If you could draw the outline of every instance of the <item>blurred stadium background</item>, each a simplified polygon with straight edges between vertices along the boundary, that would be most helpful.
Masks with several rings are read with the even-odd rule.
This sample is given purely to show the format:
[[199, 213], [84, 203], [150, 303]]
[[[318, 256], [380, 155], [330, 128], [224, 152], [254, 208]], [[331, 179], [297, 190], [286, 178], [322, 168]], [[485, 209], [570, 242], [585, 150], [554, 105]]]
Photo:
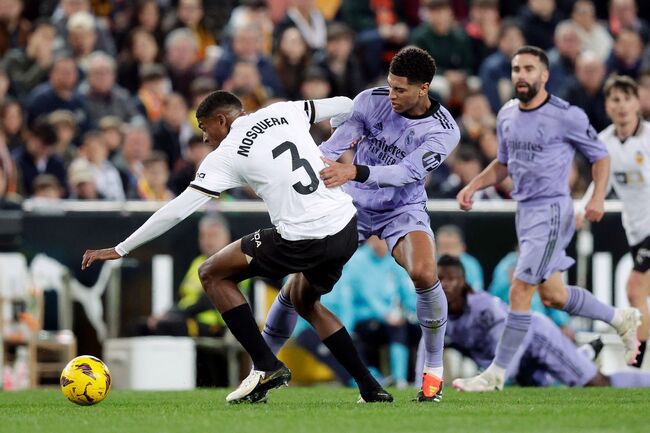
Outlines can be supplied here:
[[[496, 155], [495, 114], [512, 95], [508, 57], [525, 42], [544, 48], [551, 59], [551, 92], [584, 109], [598, 132], [608, 125], [601, 86], [609, 73], [627, 74], [638, 80], [643, 116], [650, 120], [650, 2], [629, 0], [132, 0], [0, 0], [0, 313], [2, 382], [4, 389], [18, 389], [56, 383], [61, 368], [75, 353], [102, 356], [115, 371], [117, 387], [187, 389], [198, 385], [233, 386], [250, 366], [217, 316], [178, 314], [201, 301], [184, 276], [204, 250], [197, 242], [201, 215], [215, 216], [233, 239], [270, 224], [264, 205], [248, 189], [232, 190], [169, 232], [120, 261], [79, 272], [83, 250], [114, 245], [141, 224], [154, 211], [185, 188], [209, 149], [202, 141], [193, 113], [201, 99], [215, 88], [236, 92], [249, 111], [283, 99], [309, 99], [340, 95], [354, 97], [360, 90], [384, 83], [387, 65], [396, 50], [411, 43], [430, 51], [439, 66], [431, 90], [454, 115], [462, 131], [461, 144], [444, 165], [432, 173], [427, 185], [432, 228], [453, 225], [440, 248], [471, 261], [474, 288], [497, 291], [509, 277], [509, 259], [515, 251], [514, 204], [509, 198], [509, 182], [484, 191], [474, 213], [461, 213], [452, 198]], [[592, 290], [602, 300], [618, 306], [626, 305], [625, 280], [632, 266], [620, 220], [620, 204], [611, 196], [604, 221], [581, 230], [569, 249], [578, 262], [566, 277]], [[294, 343], [282, 355], [301, 384], [334, 380], [334, 373]], [[244, 286], [261, 325], [280, 282], [254, 280]], [[590, 180], [586, 162], [576, 157], [570, 186], [575, 198], [581, 198]], [[596, 324], [563, 318], [556, 321], [570, 337], [605, 331]], [[127, 378], [132, 362], [160, 360], [150, 377]], [[473, 370], [458, 354], [448, 354], [449, 375]], [[379, 351], [378, 374], [392, 376], [386, 348]], [[330, 135], [328, 123], [314, 125], [312, 133], [318, 144]], [[409, 311], [387, 298], [408, 328]], [[166, 372], [181, 365], [182, 375], [165, 383]], [[141, 336], [146, 334], [175, 335], [171, 338]]]

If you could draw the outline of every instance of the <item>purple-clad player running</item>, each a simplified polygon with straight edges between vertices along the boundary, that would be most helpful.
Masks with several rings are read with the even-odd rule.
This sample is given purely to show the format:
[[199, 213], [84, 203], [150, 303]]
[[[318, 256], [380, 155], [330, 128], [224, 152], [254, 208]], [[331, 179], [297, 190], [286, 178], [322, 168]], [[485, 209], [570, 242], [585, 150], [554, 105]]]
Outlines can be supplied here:
[[[606, 375], [601, 373], [584, 351], [578, 349], [572, 341], [547, 317], [538, 313], [533, 313], [528, 331], [506, 372], [506, 378], [522, 386], [545, 386], [551, 384], [549, 375], [554, 379], [568, 386], [610, 386], [619, 388], [636, 387], [650, 387], [650, 373], [638, 371], [624, 371]], [[466, 282], [462, 263], [456, 257], [442, 256], [438, 261], [438, 273], [449, 304], [449, 316], [446, 333], [448, 347], [453, 347], [476, 362], [480, 368], [487, 368], [494, 356], [499, 339], [504, 329], [508, 313], [506, 305], [499, 299], [485, 292], [474, 292]]]
[[[359, 241], [364, 240], [374, 234], [385, 240], [396, 261], [407, 270], [416, 288], [417, 298], [417, 314], [421, 326], [426, 351], [422, 389], [418, 392], [417, 401], [438, 402], [442, 395], [443, 364], [442, 360], [444, 336], [447, 317], [447, 302], [437, 277], [433, 236], [425, 206], [427, 198], [424, 185], [427, 174], [438, 167], [455, 148], [459, 140], [459, 130], [453, 118], [446, 109], [428, 95], [429, 84], [435, 73], [435, 61], [426, 51], [413, 47], [408, 47], [401, 50], [391, 61], [388, 78], [388, 87], [379, 87], [364, 91], [355, 98], [351, 117], [336, 130], [331, 138], [320, 147], [328, 167], [320, 172], [321, 178], [329, 188], [345, 184], [345, 189], [352, 197], [357, 210]], [[291, 334], [295, 323], [295, 317], [285, 286], [271, 308], [263, 334], [267, 344], [277, 352]], [[354, 141], [356, 145], [354, 164], [343, 164], [334, 162]]]
[[638, 345], [636, 330], [640, 323], [640, 315], [637, 309], [616, 309], [600, 302], [584, 288], [564, 285], [560, 274], [575, 262], [564, 253], [575, 231], [572, 200], [569, 194], [568, 176], [576, 148], [592, 163], [594, 192], [586, 207], [585, 216], [591, 221], [600, 221], [604, 211], [604, 192], [607, 185], [609, 169], [609, 158], [604, 144], [599, 140], [584, 111], [548, 93], [544, 87], [549, 78], [548, 57], [538, 47], [524, 46], [517, 51], [512, 60], [512, 78], [517, 98], [505, 104], [497, 115], [497, 135], [499, 147], [497, 158], [459, 193], [457, 198], [462, 210], [471, 210], [473, 193], [486, 187], [500, 182], [510, 175], [514, 184], [512, 196], [518, 203], [516, 226], [520, 252], [510, 292], [510, 309], [493, 363], [480, 375], [466, 379], [456, 379], [453, 384], [455, 388], [465, 391], [492, 391], [502, 389], [506, 371], [525, 337], [531, 322], [531, 298], [537, 289], [545, 305], [564, 310], [571, 314], [601, 320], [611, 324], [623, 338], [628, 363], [634, 360]]

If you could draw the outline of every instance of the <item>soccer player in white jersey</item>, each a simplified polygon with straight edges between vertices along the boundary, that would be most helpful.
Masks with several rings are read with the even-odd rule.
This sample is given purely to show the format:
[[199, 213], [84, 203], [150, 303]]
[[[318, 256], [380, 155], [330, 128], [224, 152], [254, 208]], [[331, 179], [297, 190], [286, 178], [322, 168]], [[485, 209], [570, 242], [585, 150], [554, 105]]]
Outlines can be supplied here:
[[113, 248], [85, 251], [82, 261], [82, 270], [97, 260], [116, 259], [165, 232], [225, 190], [249, 184], [265, 202], [274, 227], [256, 231], [230, 244], [209, 258], [198, 270], [204, 290], [220, 312], [229, 329], [251, 356], [255, 369], [226, 399], [230, 403], [258, 400], [269, 390], [287, 383], [291, 377], [290, 371], [276, 357], [261, 336], [249, 305], [236, 284], [254, 275], [279, 280], [290, 274], [290, 300], [299, 314], [312, 324], [325, 345], [355, 379], [364, 402], [389, 402], [394, 399], [377, 383], [361, 360], [347, 331], [336, 316], [319, 303], [320, 296], [330, 291], [340, 276], [343, 266], [353, 254], [357, 246], [356, 210], [350, 197], [339, 188], [327, 188], [316, 174], [326, 166], [321, 159], [321, 154], [309, 133], [310, 124], [329, 118], [349, 115], [353, 102], [343, 96], [324, 100], [275, 103], [252, 114], [244, 114], [240, 100], [230, 92], [216, 91], [207, 96], [198, 107], [196, 116], [206, 141], [215, 148], [200, 165], [195, 179], [186, 190], [159, 210], [128, 238]]
[[650, 123], [640, 117], [640, 103], [637, 84], [632, 78], [625, 76], [611, 76], [604, 85], [606, 111], [613, 123], [599, 134], [600, 140], [606, 144], [611, 160], [608, 189], [613, 188], [623, 204], [622, 220], [633, 259], [633, 269], [627, 281], [627, 293], [630, 304], [641, 311], [641, 326], [636, 330], [640, 343], [635, 365], [641, 367], [650, 328], [650, 315], [647, 302], [650, 295]]

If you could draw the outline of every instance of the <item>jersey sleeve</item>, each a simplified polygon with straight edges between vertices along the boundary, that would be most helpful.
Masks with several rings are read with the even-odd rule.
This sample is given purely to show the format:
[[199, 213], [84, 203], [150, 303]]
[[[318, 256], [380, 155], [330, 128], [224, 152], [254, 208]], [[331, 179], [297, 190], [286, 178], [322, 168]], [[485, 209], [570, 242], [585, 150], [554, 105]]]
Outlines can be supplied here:
[[338, 126], [330, 138], [319, 146], [322, 154], [327, 158], [335, 161], [347, 150], [351, 147], [352, 143], [364, 135], [365, 127], [365, 120], [364, 111], [368, 101], [368, 92], [362, 92], [354, 98], [352, 107], [351, 114], [347, 120]]
[[[190, 183], [190, 187], [212, 197], [218, 197], [222, 191], [246, 185], [237, 171], [236, 167], [232, 160], [232, 158], [223, 151], [219, 151], [224, 147], [220, 147], [209, 154], [203, 161], [199, 167], [195, 179]], [[223, 142], [220, 146], [224, 146]]]
[[571, 144], [585, 156], [592, 163], [608, 156], [608, 153], [605, 144], [598, 138], [598, 134], [590, 123], [586, 113], [581, 109], [575, 106], [571, 106], [568, 111], [567, 116], [567, 138]]
[[496, 134], [498, 147], [497, 152], [497, 161], [504, 165], [507, 165], [509, 156], [506, 141], [503, 135], [502, 127], [504, 122], [497, 116]]
[[430, 172], [438, 168], [455, 148], [459, 142], [460, 134], [457, 127], [455, 128], [428, 134], [424, 138], [423, 142], [417, 149], [405, 156], [399, 164], [383, 166], [368, 166], [369, 171], [368, 178], [362, 183], [376, 187], [398, 187], [421, 180]]

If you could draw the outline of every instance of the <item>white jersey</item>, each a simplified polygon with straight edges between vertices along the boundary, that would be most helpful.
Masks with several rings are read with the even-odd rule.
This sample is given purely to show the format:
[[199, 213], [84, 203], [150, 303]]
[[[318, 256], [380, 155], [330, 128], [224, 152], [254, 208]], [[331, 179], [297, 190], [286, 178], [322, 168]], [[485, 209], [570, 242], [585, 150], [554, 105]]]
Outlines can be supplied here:
[[338, 232], [344, 228], [356, 212], [351, 199], [340, 187], [327, 188], [319, 177], [319, 172], [326, 166], [321, 159], [321, 153], [308, 130], [316, 115], [313, 101], [275, 103], [252, 114], [240, 117], [235, 120], [228, 135], [215, 150], [206, 157], [199, 168], [195, 179], [189, 186], [209, 195], [216, 196], [228, 189], [249, 185], [267, 205], [271, 220], [281, 236], [287, 240], [320, 239]]
[[650, 235], [650, 123], [642, 120], [634, 134], [622, 142], [615, 134], [614, 124], [608, 127], [599, 134], [599, 138], [606, 144], [611, 160], [610, 176], [609, 183], [623, 203], [622, 221], [627, 237], [630, 246], [637, 245]]

